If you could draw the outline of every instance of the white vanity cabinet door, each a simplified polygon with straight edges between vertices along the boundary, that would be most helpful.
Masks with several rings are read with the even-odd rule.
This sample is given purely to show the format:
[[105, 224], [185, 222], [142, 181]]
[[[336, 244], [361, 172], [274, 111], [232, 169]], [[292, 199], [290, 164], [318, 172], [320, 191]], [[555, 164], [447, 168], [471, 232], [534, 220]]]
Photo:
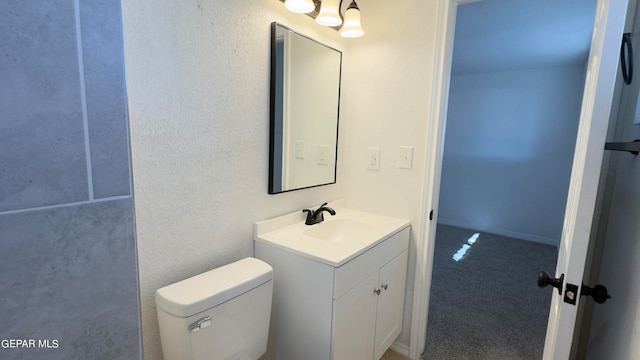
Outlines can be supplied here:
[[408, 254], [408, 250], [405, 250], [380, 268], [340, 298], [333, 301], [333, 311], [332, 360], [378, 360], [401, 332], [402, 328]]
[[381, 291], [377, 301], [377, 309], [375, 339], [375, 355], [374, 360], [380, 359], [384, 353], [390, 346], [402, 330], [403, 312], [407, 267], [408, 251], [406, 250], [399, 255], [380, 269], [378, 287]]
[[340, 298], [334, 301], [333, 311], [332, 360], [372, 360], [374, 353], [374, 335], [376, 323], [376, 308], [378, 295], [374, 292], [378, 287], [379, 273], [377, 271]]

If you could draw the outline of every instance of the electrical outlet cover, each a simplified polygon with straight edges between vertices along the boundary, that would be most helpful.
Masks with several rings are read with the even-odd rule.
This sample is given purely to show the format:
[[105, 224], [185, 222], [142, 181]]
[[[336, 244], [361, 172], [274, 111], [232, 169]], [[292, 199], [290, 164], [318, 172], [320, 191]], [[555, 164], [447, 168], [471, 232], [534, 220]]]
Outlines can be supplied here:
[[372, 170], [379, 171], [380, 169], [380, 148], [368, 148], [367, 151], [367, 169]]

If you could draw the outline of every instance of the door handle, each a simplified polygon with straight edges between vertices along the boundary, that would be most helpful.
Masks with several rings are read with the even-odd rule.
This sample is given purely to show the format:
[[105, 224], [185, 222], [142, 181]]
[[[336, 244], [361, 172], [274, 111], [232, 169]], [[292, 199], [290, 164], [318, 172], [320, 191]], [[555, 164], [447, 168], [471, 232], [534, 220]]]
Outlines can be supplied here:
[[564, 278], [564, 274], [563, 274], [558, 278], [550, 278], [548, 274], [546, 272], [542, 271], [541, 271], [538, 276], [537, 283], [540, 288], [543, 288], [549, 285], [558, 289], [559, 294], [561, 295], [562, 293], [562, 289]]
[[[633, 77], [633, 52], [631, 40], [631, 33], [624, 33], [623, 35], [621, 47], [620, 52], [620, 60], [624, 82], [627, 85], [631, 84]], [[628, 59], [628, 64], [626, 63]]]
[[605, 303], [607, 299], [612, 297], [609, 295], [605, 286], [599, 284], [591, 288], [583, 284], [581, 288], [581, 296], [592, 296], [595, 302], [599, 304]]

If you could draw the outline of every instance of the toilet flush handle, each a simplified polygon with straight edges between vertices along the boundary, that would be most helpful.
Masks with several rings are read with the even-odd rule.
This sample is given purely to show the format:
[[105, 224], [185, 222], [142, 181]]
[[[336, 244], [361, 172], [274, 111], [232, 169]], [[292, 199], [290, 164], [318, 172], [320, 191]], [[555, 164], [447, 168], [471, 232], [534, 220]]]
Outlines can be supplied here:
[[211, 325], [212, 321], [210, 317], [208, 316], [198, 320], [190, 325], [189, 324], [188, 330], [191, 332], [195, 332], [207, 327]]

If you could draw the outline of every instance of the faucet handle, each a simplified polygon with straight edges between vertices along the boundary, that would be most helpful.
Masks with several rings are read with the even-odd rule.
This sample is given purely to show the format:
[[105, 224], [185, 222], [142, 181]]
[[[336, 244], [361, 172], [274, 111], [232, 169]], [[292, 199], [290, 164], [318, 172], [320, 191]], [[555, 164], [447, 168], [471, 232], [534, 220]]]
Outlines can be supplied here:
[[324, 203], [318, 207], [318, 209], [316, 211], [319, 209], [323, 208], [325, 206], [329, 204], [326, 202]]
[[315, 222], [314, 215], [314, 211], [309, 209], [303, 209], [302, 212], [306, 212], [307, 213], [305, 223], [307, 225], [313, 225]]

